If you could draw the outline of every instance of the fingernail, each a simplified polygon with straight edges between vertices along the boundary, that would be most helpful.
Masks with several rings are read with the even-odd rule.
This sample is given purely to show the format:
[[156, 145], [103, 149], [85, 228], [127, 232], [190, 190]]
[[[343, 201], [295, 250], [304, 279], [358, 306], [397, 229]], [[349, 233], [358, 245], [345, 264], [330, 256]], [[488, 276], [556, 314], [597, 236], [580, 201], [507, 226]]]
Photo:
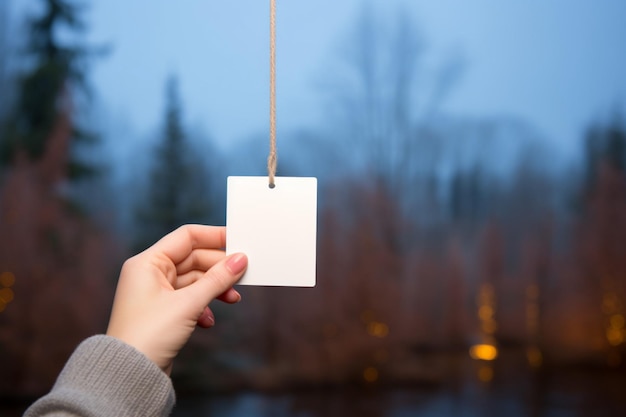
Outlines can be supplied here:
[[207, 308], [206, 307], [198, 321], [201, 322], [205, 323], [205, 325], [212, 326], [215, 324], [215, 320], [211, 312], [208, 308]]
[[241, 253], [237, 253], [227, 260], [226, 266], [232, 274], [236, 275], [242, 272], [246, 268], [247, 264], [247, 258], [245, 254]]

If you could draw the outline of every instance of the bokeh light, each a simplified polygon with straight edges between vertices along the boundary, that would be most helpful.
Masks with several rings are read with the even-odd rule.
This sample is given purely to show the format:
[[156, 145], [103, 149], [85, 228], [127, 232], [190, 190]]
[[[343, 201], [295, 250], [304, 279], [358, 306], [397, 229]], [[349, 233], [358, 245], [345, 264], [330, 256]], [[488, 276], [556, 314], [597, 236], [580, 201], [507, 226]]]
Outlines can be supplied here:
[[384, 323], [374, 321], [370, 323], [369, 323], [367, 327], [367, 331], [369, 335], [379, 338], [383, 338], [387, 336], [389, 332], [389, 330], [388, 326]]
[[526, 353], [528, 362], [530, 366], [534, 368], [538, 368], [542, 366], [543, 360], [543, 355], [540, 349], [536, 346], [532, 346], [527, 349]]
[[498, 351], [495, 345], [488, 344], [478, 344], [471, 347], [469, 352], [472, 358], [477, 360], [492, 361], [496, 359], [498, 355]]
[[363, 378], [366, 382], [371, 383], [372, 383], [376, 382], [379, 378], [379, 373], [378, 369], [372, 366], [370, 366], [363, 370]]
[[0, 274], [0, 286], [8, 288], [12, 287], [15, 283], [15, 275], [11, 272], [5, 271]]

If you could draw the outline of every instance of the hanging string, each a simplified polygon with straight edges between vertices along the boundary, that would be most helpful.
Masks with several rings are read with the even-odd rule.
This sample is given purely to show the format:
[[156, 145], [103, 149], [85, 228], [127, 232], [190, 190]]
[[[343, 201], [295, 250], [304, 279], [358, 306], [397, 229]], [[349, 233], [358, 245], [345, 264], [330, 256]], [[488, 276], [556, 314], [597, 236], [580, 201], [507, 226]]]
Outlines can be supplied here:
[[276, 145], [276, 88], [275, 84], [276, 72], [275, 68], [276, 50], [276, 7], [275, 0], [270, 0], [270, 148], [267, 165], [268, 163], [269, 188], [275, 188], [275, 178], [277, 162]]

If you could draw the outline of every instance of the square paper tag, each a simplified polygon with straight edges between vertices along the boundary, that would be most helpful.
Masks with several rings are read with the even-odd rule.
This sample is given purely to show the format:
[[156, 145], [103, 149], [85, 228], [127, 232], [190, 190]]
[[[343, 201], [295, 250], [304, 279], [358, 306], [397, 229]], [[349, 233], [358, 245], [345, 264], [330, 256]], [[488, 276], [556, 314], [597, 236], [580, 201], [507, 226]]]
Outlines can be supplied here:
[[311, 287], [315, 286], [316, 280], [317, 185], [317, 178], [275, 177], [275, 188], [269, 188], [268, 177], [228, 177], [227, 189], [226, 250], [227, 254], [242, 252], [248, 256], [248, 269], [238, 284], [245, 285]]

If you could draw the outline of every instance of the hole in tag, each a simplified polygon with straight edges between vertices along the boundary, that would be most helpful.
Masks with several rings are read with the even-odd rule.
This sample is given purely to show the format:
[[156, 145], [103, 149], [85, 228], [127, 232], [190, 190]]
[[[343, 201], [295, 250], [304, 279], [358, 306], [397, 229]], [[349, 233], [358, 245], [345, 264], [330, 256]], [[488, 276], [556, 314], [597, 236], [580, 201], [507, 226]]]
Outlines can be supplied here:
[[274, 184], [276, 183], [270, 183], [269, 186], [270, 189], [274, 189], [276, 185]]

